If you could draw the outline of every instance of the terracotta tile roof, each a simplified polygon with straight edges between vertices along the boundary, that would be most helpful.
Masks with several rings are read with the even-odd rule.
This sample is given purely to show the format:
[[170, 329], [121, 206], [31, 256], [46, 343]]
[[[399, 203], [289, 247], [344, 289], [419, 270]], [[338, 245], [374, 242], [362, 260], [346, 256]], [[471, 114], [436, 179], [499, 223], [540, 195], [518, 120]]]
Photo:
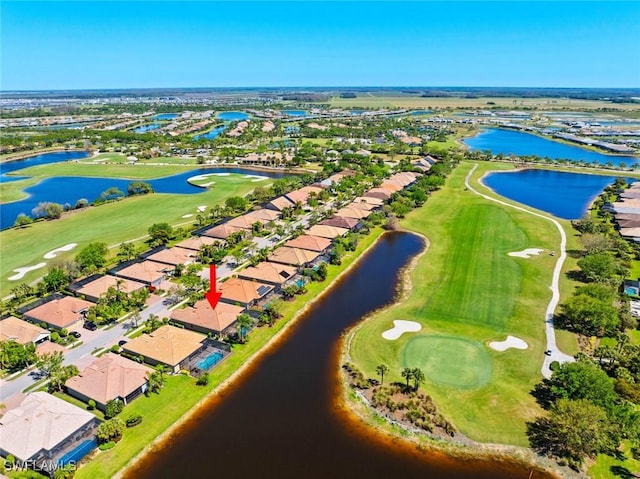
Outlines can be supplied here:
[[269, 206], [270, 205], [274, 208], [279, 211], [281, 211], [286, 208], [294, 206], [294, 203], [293, 203], [288, 199], [284, 196], [281, 196], [269, 202]]
[[72, 325], [76, 322], [81, 319], [83, 313], [95, 304], [78, 298], [66, 296], [60, 299], [55, 299], [24, 313], [28, 318], [40, 322], [45, 322], [59, 328], [66, 328]]
[[255, 217], [248, 214], [245, 214], [229, 220], [226, 224], [233, 227], [240, 228], [247, 230], [251, 229], [254, 223], [258, 222], [262, 224], [266, 224], [269, 220], [260, 219]]
[[355, 201], [347, 205], [348, 208], [357, 209], [368, 211], [370, 211], [374, 210], [378, 206], [370, 204], [366, 202], [355, 202]]
[[350, 229], [354, 227], [359, 223], [358, 219], [342, 217], [343, 216], [334, 216], [330, 218], [322, 221], [318, 224], [320, 225], [331, 226], [336, 227]]
[[399, 191], [403, 189], [403, 186], [398, 184], [395, 182], [391, 182], [387, 180], [380, 185], [380, 188], [387, 190], [393, 193]]
[[163, 325], [151, 334], [143, 334], [131, 340], [123, 346], [123, 350], [130, 354], [143, 356], [174, 367], [198, 350], [202, 347], [202, 341], [206, 338], [202, 334], [168, 325]]
[[310, 262], [316, 259], [319, 255], [318, 253], [311, 251], [283, 246], [283, 247], [278, 248], [268, 257], [268, 261], [292, 265], [299, 266]]
[[246, 214], [247, 217], [254, 218], [268, 222], [270, 221], [274, 221], [280, 218], [280, 213], [276, 212], [272, 210], [266, 209], [262, 209], [256, 210]]
[[67, 352], [67, 349], [63, 346], [53, 342], [49, 341], [44, 342], [39, 344], [36, 348], [36, 354], [39, 356], [46, 354], [50, 354], [58, 351], [63, 352], [63, 354]]
[[349, 230], [345, 228], [338, 228], [333, 226], [321, 225], [315, 225], [307, 230], [307, 233], [311, 235], [316, 236], [332, 239], [346, 234]]
[[335, 215], [346, 217], [348, 218], [361, 219], [368, 217], [371, 213], [370, 211], [361, 209], [348, 207], [344, 207], [337, 211]]
[[161, 250], [149, 256], [148, 260], [164, 263], [174, 266], [180, 264], [187, 265], [193, 263], [196, 257], [196, 253], [193, 250], [177, 247], [170, 248]]
[[303, 205], [307, 203], [308, 198], [311, 193], [319, 194], [323, 189], [318, 187], [310, 186], [306, 186], [304, 187], [293, 191], [286, 194], [285, 196], [291, 201], [295, 204], [298, 201], [302, 203]]
[[94, 361], [77, 376], [71, 378], [65, 383], [66, 387], [96, 401], [101, 404], [106, 404], [110, 400], [118, 398], [124, 398], [142, 386], [147, 382], [147, 373], [154, 371], [139, 363], [109, 352]]
[[321, 252], [327, 249], [331, 244], [331, 240], [326, 238], [310, 235], [302, 235], [290, 240], [285, 243], [285, 246], [294, 248], [298, 248], [311, 251]]
[[296, 267], [276, 263], [262, 262], [253, 267], [247, 268], [238, 273], [239, 278], [260, 281], [272, 284], [282, 284], [297, 273]]
[[154, 282], [164, 277], [166, 273], [172, 269], [169, 265], [148, 260], [137, 263], [135, 263], [130, 266], [118, 271], [116, 275], [135, 279], [143, 282], [150, 283]]
[[194, 236], [180, 242], [176, 244], [177, 247], [189, 249], [199, 251], [203, 245], [211, 245], [215, 243], [216, 239], [206, 236]]
[[219, 239], [226, 239], [232, 234], [239, 231], [245, 231], [244, 229], [232, 226], [226, 223], [223, 224], [218, 225], [211, 228], [202, 233], [205, 237], [206, 236]]
[[146, 287], [144, 283], [122, 278], [118, 278], [110, 275], [104, 275], [91, 282], [86, 284], [76, 291], [77, 294], [99, 298], [106, 293], [109, 288], [112, 287], [128, 294]]
[[384, 204], [384, 200], [380, 199], [381, 198], [367, 197], [362, 196], [360, 197], [354, 198], [353, 203], [364, 203], [362, 202], [376, 206], [380, 206]]
[[24, 345], [35, 342], [49, 336], [49, 331], [26, 321], [10, 316], [0, 321], [0, 341], [12, 340]]
[[183, 309], [174, 310], [171, 315], [171, 320], [182, 323], [201, 327], [218, 333], [223, 331], [228, 327], [235, 323], [237, 318], [245, 308], [221, 302], [217, 304], [215, 310], [212, 309], [210, 303], [205, 299], [195, 303], [193, 307], [187, 307]]
[[372, 188], [363, 194], [364, 197], [369, 197], [378, 198], [384, 200], [386, 200], [390, 198], [392, 193], [389, 191], [385, 189], [381, 188]]
[[95, 419], [94, 415], [78, 407], [45, 392], [34, 392], [25, 396], [18, 407], [7, 410], [0, 420], [0, 448], [10, 454], [21, 460], [27, 460], [40, 451], [53, 449], [84, 426]]
[[272, 290], [273, 290], [273, 286], [258, 282], [246, 280], [238, 278], [232, 278], [220, 285], [219, 290], [222, 294], [221, 300], [222, 299], [232, 302], [238, 302], [242, 304], [247, 304], [264, 296]]

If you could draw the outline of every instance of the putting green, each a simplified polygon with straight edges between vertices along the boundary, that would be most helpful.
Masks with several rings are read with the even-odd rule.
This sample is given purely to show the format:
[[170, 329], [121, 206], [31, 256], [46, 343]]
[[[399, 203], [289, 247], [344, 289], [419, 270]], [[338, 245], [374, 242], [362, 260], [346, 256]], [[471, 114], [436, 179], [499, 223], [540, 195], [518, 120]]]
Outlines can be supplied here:
[[478, 388], [487, 384], [492, 376], [492, 367], [491, 358], [481, 343], [459, 337], [423, 335], [415, 337], [409, 340], [401, 352], [403, 367], [416, 368], [421, 368], [427, 379], [434, 383], [465, 389]]

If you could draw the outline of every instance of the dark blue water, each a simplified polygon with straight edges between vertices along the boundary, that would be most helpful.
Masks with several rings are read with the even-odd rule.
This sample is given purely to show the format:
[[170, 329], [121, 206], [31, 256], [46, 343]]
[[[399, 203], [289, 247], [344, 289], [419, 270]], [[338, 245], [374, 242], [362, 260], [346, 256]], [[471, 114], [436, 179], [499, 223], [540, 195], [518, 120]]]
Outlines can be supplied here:
[[282, 113], [289, 116], [294, 117], [303, 117], [307, 115], [307, 114], [308, 113], [303, 110], [282, 110]]
[[63, 152], [59, 152], [49, 153], [33, 156], [19, 160], [0, 163], [0, 182], [5, 182], [14, 181], [25, 178], [24, 176], [7, 176], [6, 174], [30, 167], [40, 165], [87, 158], [90, 154], [90, 152], [84, 151], [65, 151]]
[[244, 112], [230, 111], [224, 111], [226, 112], [221, 112], [216, 115], [217, 118], [224, 121], [236, 121], [243, 120], [249, 118], [249, 114]]
[[424, 115], [434, 113], [430, 110], [418, 110], [416, 111], [412, 111], [411, 114], [414, 115]]
[[[20, 213], [31, 216], [32, 209], [36, 207], [38, 203], [43, 201], [59, 203], [63, 205], [67, 203], [74, 206], [78, 200], [83, 198], [91, 202], [97, 199], [102, 192], [112, 187], [116, 187], [126, 194], [129, 183], [136, 180], [113, 178], [63, 177], [55, 177], [46, 179], [24, 190], [30, 197], [15, 202], [0, 204], [0, 229], [11, 227]], [[201, 168], [183, 172], [179, 174], [151, 180], [144, 180], [152, 185], [153, 189], [158, 193], [181, 194], [196, 194], [204, 192], [205, 190], [187, 183], [187, 179], [195, 175], [217, 173], [257, 174], [255, 170], [240, 168]], [[280, 178], [288, 175], [284, 173], [259, 171], [260, 175], [272, 178]]]
[[155, 130], [161, 127], [163, 123], [152, 123], [150, 124], [144, 125], [134, 129], [133, 131], [137, 133], [144, 133]]
[[158, 114], [153, 117], [154, 118], [158, 120], [172, 120], [178, 117], [179, 115], [175, 113], [164, 113], [162, 114]]
[[483, 179], [484, 184], [502, 196], [546, 212], [563, 219], [578, 219], [584, 216], [593, 200], [601, 193], [606, 186], [611, 184], [615, 181], [616, 177], [536, 169], [528, 169], [515, 172], [492, 172]]
[[609, 163], [616, 165], [623, 163], [629, 166], [640, 162], [639, 158], [631, 156], [619, 156], [609, 155], [558, 142], [527, 133], [498, 129], [486, 129], [473, 138], [468, 138], [463, 141], [470, 149], [483, 151], [488, 150], [495, 154], [536, 155], [540, 157], [548, 157], [552, 159], [566, 159], [577, 162], [582, 161], [589, 163], [605, 164]]
[[217, 127], [206, 133], [197, 135], [194, 136], [194, 140], [202, 139], [206, 139], [211, 140], [215, 138], [221, 134], [227, 127], [227, 125], [223, 125], [218, 127]]
[[359, 115], [363, 114], [366, 110], [351, 109], [352, 110], [348, 110], [347, 112], [354, 115]]

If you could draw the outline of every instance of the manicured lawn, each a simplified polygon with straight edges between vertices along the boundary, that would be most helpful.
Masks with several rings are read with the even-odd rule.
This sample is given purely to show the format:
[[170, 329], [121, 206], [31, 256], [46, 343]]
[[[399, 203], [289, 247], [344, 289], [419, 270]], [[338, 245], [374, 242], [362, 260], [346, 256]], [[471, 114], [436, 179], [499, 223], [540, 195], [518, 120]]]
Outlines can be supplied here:
[[637, 474], [640, 470], [640, 460], [633, 459], [631, 455], [629, 441], [623, 441], [623, 449], [624, 459], [617, 459], [611, 456], [601, 454], [597, 456], [595, 464], [588, 469], [589, 477], [593, 479], [608, 479], [616, 477], [627, 478], [631, 478], [633, 473]]
[[283, 318], [272, 327], [260, 327], [251, 332], [247, 344], [233, 346], [233, 353], [211, 372], [209, 384], [204, 387], [195, 385], [195, 379], [182, 375], [168, 377], [164, 389], [158, 394], [152, 394], [148, 397], [141, 397], [126, 406], [120, 417], [126, 419], [129, 415], [138, 414], [143, 415], [143, 423], [134, 429], [126, 430], [123, 438], [115, 448], [100, 453], [86, 465], [80, 468], [75, 477], [79, 479], [92, 479], [111, 478], [158, 436], [187, 413], [190, 409], [228, 377], [257, 352], [279, 331], [308, 303], [315, 298], [332, 283], [338, 274], [354, 262], [374, 241], [381, 233], [381, 229], [375, 229], [369, 236], [361, 241], [356, 252], [346, 255], [341, 266], [329, 265], [327, 280], [322, 283], [311, 283], [306, 294], [297, 297], [294, 301], [285, 303], [283, 310]]
[[[536, 246], [547, 251], [558, 249], [559, 234], [551, 222], [485, 200], [464, 189], [464, 178], [473, 165], [465, 162], [455, 170], [442, 190], [434, 194], [423, 207], [411, 213], [400, 225], [429, 237], [430, 246], [410, 275], [412, 289], [405, 300], [377, 314], [363, 323], [354, 335], [351, 348], [352, 359], [370, 377], [376, 377], [375, 367], [382, 362], [390, 367], [389, 381], [403, 381], [399, 373], [403, 367], [421, 367], [427, 378], [423, 387], [431, 395], [442, 412], [465, 434], [478, 441], [520, 445], [527, 445], [524, 423], [542, 412], [529, 392], [541, 378], [540, 370], [545, 346], [544, 313], [551, 295], [549, 287], [556, 258], [544, 253], [527, 259], [509, 257], [506, 253]], [[393, 342], [383, 339], [380, 334], [391, 327], [394, 319], [416, 320], [423, 326], [419, 333], [406, 333]], [[488, 342], [504, 340], [509, 334], [527, 341], [528, 349], [499, 352], [488, 347]], [[480, 164], [472, 180], [476, 180], [489, 169], [511, 169], [510, 165]], [[563, 294], [576, 286], [567, 279], [562, 279]], [[571, 346], [566, 352], [574, 353], [575, 343], [569, 335], [561, 340]]]
[[[0, 258], [0, 294], [4, 296], [21, 282], [31, 282], [46, 273], [47, 267], [29, 273], [20, 281], [7, 281], [13, 269], [46, 261], [49, 265], [55, 262], [73, 257], [83, 246], [93, 241], [100, 241], [112, 245], [144, 236], [151, 225], [157, 222], [168, 222], [173, 225], [194, 222], [197, 206], [210, 206], [222, 203], [230, 196], [243, 195], [265, 182], [253, 183], [243, 175], [232, 175], [217, 178], [215, 186], [198, 194], [157, 194], [128, 198], [115, 202], [74, 212], [58, 220], [35, 223], [25, 229], [10, 229], [0, 232], [1, 253]], [[79, 244], [73, 251], [62, 253], [54, 260], [43, 260], [43, 254], [70, 243]], [[191, 218], [181, 218], [186, 214], [193, 214]]]

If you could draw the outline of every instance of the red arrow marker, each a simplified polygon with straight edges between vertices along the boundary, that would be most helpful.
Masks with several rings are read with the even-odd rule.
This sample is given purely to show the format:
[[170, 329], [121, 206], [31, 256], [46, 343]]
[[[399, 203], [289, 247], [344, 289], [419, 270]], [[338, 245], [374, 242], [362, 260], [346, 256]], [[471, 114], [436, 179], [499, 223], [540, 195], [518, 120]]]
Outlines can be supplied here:
[[210, 264], [210, 292], [205, 293], [205, 297], [208, 301], [213, 309], [215, 309], [221, 297], [222, 293], [216, 291], [216, 268], [215, 264]]

